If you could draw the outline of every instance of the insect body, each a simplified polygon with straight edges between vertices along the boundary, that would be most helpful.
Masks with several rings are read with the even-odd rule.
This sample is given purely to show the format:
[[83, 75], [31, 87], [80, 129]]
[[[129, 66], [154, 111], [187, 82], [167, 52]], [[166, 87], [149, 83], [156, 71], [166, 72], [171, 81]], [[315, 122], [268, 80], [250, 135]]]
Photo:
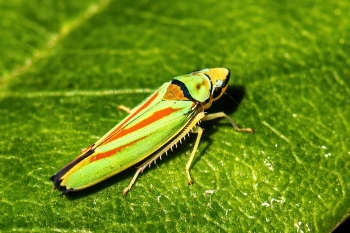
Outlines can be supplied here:
[[64, 193], [80, 190], [89, 187], [110, 177], [140, 162], [144, 161], [137, 171], [130, 183], [123, 191], [124, 196], [130, 190], [140, 172], [175, 145], [190, 132], [197, 134], [197, 139], [186, 167], [186, 172], [188, 180], [188, 184], [192, 184], [189, 170], [203, 131], [198, 125], [199, 121], [211, 120], [217, 118], [224, 117], [230, 121], [235, 130], [253, 132], [251, 128], [238, 128], [231, 118], [222, 112], [210, 114], [206, 114], [204, 110], [208, 109], [214, 101], [221, 97], [227, 88], [230, 76], [229, 70], [225, 68], [213, 68], [196, 71], [186, 75], [174, 77], [170, 82], [165, 83], [142, 103], [130, 111], [130, 114], [95, 143], [83, 151], [80, 155], [50, 178], [53, 182], [56, 188]]

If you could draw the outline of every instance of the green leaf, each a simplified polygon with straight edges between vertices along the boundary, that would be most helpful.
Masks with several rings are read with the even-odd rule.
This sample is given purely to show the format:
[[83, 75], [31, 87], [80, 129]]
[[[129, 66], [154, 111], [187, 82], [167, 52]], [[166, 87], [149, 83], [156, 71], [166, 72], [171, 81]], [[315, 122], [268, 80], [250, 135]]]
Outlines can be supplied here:
[[[168, 231], [193, 232], [330, 232], [350, 215], [350, 143], [349, 139], [350, 129], [350, 36], [350, 3], [346, 1], [223, 1], [114, 1], [110, 0], [80, 1], [0, 1], [0, 157], [1, 187], [0, 194], [0, 230], [5, 231], [71, 231], [157, 232]], [[126, 198], [120, 192], [128, 185], [135, 171], [134, 167], [89, 189], [67, 196], [53, 190], [49, 177], [78, 155], [79, 151], [92, 143], [125, 117], [126, 113], [116, 110], [119, 104], [133, 108], [160, 85], [175, 76], [206, 67], [226, 67], [231, 69], [231, 89], [227, 90], [240, 105], [224, 96], [209, 112], [226, 111], [239, 126], [255, 128], [255, 135], [235, 132], [226, 120], [203, 122], [204, 134], [191, 170], [194, 185], [188, 188], [184, 168], [195, 139], [194, 135], [167, 157], [144, 172]]]

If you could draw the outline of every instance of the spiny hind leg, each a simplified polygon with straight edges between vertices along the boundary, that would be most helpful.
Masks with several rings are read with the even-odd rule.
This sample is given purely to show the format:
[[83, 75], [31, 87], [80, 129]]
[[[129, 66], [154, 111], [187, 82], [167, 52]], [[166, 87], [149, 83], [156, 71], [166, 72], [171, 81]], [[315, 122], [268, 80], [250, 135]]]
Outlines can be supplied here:
[[169, 148], [172, 148], [173, 145], [176, 144], [177, 140], [176, 142], [175, 140], [169, 144], [159, 151], [154, 155], [143, 163], [143, 164], [138, 167], [136, 172], [134, 176], [129, 184], [122, 192], [123, 195], [125, 196], [128, 191], [130, 191], [130, 190], [136, 181], [136, 180], [140, 173], [142, 173], [146, 167], [151, 165], [153, 161], [155, 164], [156, 162], [156, 160], [160, 157], [165, 153], [166, 153]]
[[122, 194], [125, 196], [127, 192], [131, 189], [137, 178], [139, 174], [139, 173], [143, 172], [144, 169], [142, 165], [141, 167], [138, 168], [133, 178], [129, 184], [124, 190], [123, 188]]

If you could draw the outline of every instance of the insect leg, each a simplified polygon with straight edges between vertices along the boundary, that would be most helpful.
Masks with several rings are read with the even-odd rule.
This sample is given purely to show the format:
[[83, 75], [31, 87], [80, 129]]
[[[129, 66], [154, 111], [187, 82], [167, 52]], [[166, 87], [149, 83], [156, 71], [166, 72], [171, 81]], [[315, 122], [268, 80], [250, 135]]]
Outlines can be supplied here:
[[124, 189], [123, 188], [122, 194], [125, 196], [127, 192], [131, 189], [137, 178], [140, 172], [143, 172], [144, 168], [143, 166], [142, 166], [138, 168], [133, 178], [128, 186]]
[[197, 133], [197, 138], [191, 154], [189, 159], [187, 163], [185, 168], [188, 180], [188, 185], [192, 185], [193, 182], [192, 181], [189, 170], [195, 154], [197, 150], [201, 136], [203, 132], [203, 130], [202, 128], [198, 126], [194, 126], [191, 132], [193, 133]]
[[123, 105], [119, 105], [117, 108], [120, 110], [122, 110], [130, 114], [132, 110], [129, 108]]
[[188, 183], [192, 185], [192, 181], [189, 175], [189, 167], [193, 159], [195, 153], [197, 149], [200, 138], [200, 134], [201, 135], [203, 130], [198, 126], [195, 125], [206, 116], [204, 112], [201, 112], [197, 114], [183, 130], [183, 131], [170, 141], [160, 150], [150, 158], [143, 163], [137, 170], [133, 178], [128, 186], [122, 192], [123, 195], [127, 195], [125, 194], [131, 189], [137, 178], [139, 174], [143, 172], [146, 167], [148, 166], [158, 158], [165, 153], [171, 148], [178, 142], [187, 135], [190, 131], [194, 133], [198, 133], [199, 137], [197, 137], [197, 141], [196, 142], [195, 147], [192, 153], [189, 161], [187, 166], [186, 167], [186, 171], [188, 178]]
[[202, 119], [202, 121], [206, 121], [211, 120], [222, 117], [224, 117], [229, 121], [236, 131], [243, 132], [245, 132], [254, 133], [253, 129], [249, 128], [239, 128], [230, 117], [223, 112], [217, 112], [219, 113], [214, 113], [206, 115], [205, 118]]

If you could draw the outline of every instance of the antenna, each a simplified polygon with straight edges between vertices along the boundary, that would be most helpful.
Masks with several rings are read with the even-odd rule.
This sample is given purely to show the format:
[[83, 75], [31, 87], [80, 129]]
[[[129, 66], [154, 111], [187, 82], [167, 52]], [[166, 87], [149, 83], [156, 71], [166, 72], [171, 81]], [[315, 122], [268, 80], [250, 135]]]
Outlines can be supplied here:
[[225, 94], [230, 98], [239, 106], [240, 105], [235, 99], [225, 92], [224, 94]]

